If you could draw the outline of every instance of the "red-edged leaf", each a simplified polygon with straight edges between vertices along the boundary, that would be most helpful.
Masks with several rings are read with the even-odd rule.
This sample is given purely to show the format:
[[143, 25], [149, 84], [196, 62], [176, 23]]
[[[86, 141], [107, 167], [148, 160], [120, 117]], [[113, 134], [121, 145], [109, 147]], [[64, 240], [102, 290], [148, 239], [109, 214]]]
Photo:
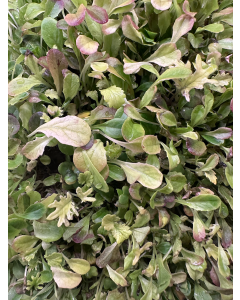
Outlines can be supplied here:
[[201, 141], [193, 140], [189, 138], [187, 138], [186, 145], [188, 150], [191, 154], [196, 156], [200, 156], [204, 154], [206, 150], [207, 149], [205, 144]]
[[67, 59], [65, 57], [63, 53], [56, 49], [52, 49], [48, 51], [47, 58], [47, 63], [52, 76], [54, 80], [54, 84], [55, 84], [59, 97], [61, 95], [63, 86], [63, 78], [62, 71], [63, 69], [67, 69], [68, 65]]
[[97, 51], [99, 44], [91, 39], [83, 35], [79, 35], [76, 41], [76, 44], [81, 53], [88, 55], [92, 54], [96, 52], [98, 52]]
[[102, 8], [95, 5], [91, 6], [88, 6], [86, 10], [87, 10], [88, 15], [95, 21], [100, 24], [104, 24], [108, 22], [108, 15], [106, 10]]
[[80, 25], [83, 21], [84, 20], [86, 11], [86, 7], [82, 4], [81, 4], [76, 14], [70, 14], [66, 15], [64, 19], [65, 19], [65, 20], [69, 26], [75, 26]]

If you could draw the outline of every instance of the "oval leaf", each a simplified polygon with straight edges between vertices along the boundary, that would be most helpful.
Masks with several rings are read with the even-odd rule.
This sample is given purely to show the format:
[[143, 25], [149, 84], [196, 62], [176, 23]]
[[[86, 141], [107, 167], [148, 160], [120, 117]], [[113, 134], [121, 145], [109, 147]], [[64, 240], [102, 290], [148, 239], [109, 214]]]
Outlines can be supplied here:
[[29, 135], [29, 137], [34, 135], [35, 133], [40, 132], [44, 133], [48, 137], [53, 137], [63, 144], [64, 144], [76, 147], [80, 147], [86, 145], [90, 140], [91, 134], [91, 130], [88, 124], [83, 120], [77, 117], [73, 116], [69, 116], [61, 118], [57, 117], [50, 121], [42, 125]]

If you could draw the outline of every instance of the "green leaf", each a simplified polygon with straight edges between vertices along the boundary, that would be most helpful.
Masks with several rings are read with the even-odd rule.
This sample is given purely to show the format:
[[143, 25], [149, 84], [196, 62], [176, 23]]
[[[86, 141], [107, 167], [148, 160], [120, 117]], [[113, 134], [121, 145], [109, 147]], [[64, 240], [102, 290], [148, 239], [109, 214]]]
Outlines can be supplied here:
[[63, 93], [65, 97], [66, 100], [71, 100], [77, 95], [80, 85], [79, 78], [76, 74], [72, 73], [68, 74], [67, 74], [63, 81]]
[[100, 90], [101, 93], [104, 98], [104, 100], [108, 103], [109, 107], [112, 107], [117, 109], [121, 107], [125, 102], [126, 96], [121, 88], [117, 87], [115, 85], [106, 89]]
[[59, 227], [57, 225], [57, 221], [51, 221], [46, 223], [42, 223], [35, 221], [33, 222], [34, 234], [34, 235], [38, 238], [47, 243], [50, 243], [58, 240], [61, 238], [62, 238], [64, 231], [64, 227], [63, 226]]
[[163, 176], [161, 172], [155, 167], [147, 164], [139, 163], [131, 163], [125, 162], [118, 160], [114, 160], [110, 162], [119, 165], [124, 171], [127, 177], [127, 179], [128, 183], [132, 184], [137, 181], [142, 184], [142, 185], [151, 189], [154, 189], [160, 186], [162, 182]]
[[196, 106], [193, 110], [191, 114], [191, 126], [194, 127], [205, 122], [204, 120], [205, 114], [205, 110], [203, 106], [204, 105], [200, 105]]
[[159, 294], [163, 292], [170, 284], [171, 278], [172, 278], [171, 274], [167, 271], [163, 263], [162, 256], [163, 255], [159, 254], [156, 259], [158, 266], [159, 270], [158, 277], [158, 292]]
[[97, 128], [101, 130], [107, 135], [113, 138], [118, 139], [122, 139], [122, 129], [124, 122], [124, 120], [119, 118], [114, 118], [114, 119], [107, 121], [101, 124], [99, 124], [92, 126], [92, 130], [93, 129]]
[[161, 123], [167, 126], [171, 127], [173, 126], [177, 126], [177, 121], [173, 113], [169, 111], [165, 111], [161, 113], [157, 113], [157, 117], [160, 122]]
[[140, 298], [140, 300], [152, 300], [153, 298], [151, 297], [153, 297], [152, 293], [153, 295], [152, 290], [152, 283], [150, 283], [146, 292], [143, 297]]
[[124, 122], [122, 126], [121, 127], [122, 135], [127, 142], [131, 141], [139, 137], [144, 136], [145, 132], [145, 131], [141, 124], [135, 124], [129, 116]]
[[38, 203], [31, 205], [27, 208], [23, 214], [19, 215], [21, 217], [25, 219], [32, 220], [37, 220], [39, 219], [45, 214], [46, 210], [45, 206], [41, 203]]
[[169, 181], [172, 187], [173, 191], [173, 192], [178, 193], [182, 190], [185, 184], [187, 184], [187, 180], [185, 176], [182, 174], [178, 172], [169, 172], [167, 176], [166, 177]]
[[125, 278], [120, 274], [114, 270], [108, 265], [106, 267], [108, 271], [110, 277], [114, 282], [114, 283], [123, 287], [127, 286], [127, 282]]
[[196, 282], [194, 286], [194, 298], [197, 300], [212, 300], [212, 298], [209, 294], [209, 292], [204, 289]]
[[219, 156], [216, 154], [212, 154], [207, 160], [205, 164], [197, 170], [200, 171], [204, 172], [209, 171], [213, 169], [218, 165], [219, 161]]
[[186, 98], [187, 101], [190, 101], [190, 97], [189, 92], [193, 89], [203, 89], [204, 84], [207, 83], [213, 83], [214, 85], [215, 81], [212, 79], [208, 79], [209, 75], [210, 75], [217, 70], [217, 66], [212, 64], [207, 66], [208, 67], [203, 68], [201, 57], [199, 54], [196, 57], [195, 69], [196, 69], [195, 73], [180, 81], [176, 81], [177, 88], [178, 87], [181, 91], [182, 95]]
[[91, 130], [88, 124], [83, 120], [77, 117], [73, 116], [67, 116], [62, 118], [56, 117], [50, 121], [44, 124], [39, 127], [29, 135], [29, 137], [33, 136], [35, 133], [40, 132], [44, 133], [48, 137], [53, 137], [63, 144], [70, 145], [76, 147], [80, 147], [86, 145], [90, 140], [91, 134]]
[[36, 244], [39, 240], [37, 237], [26, 235], [23, 235], [16, 237], [13, 242], [12, 245], [13, 250], [18, 253], [23, 254], [31, 250]]
[[49, 215], [48, 214], [47, 220], [53, 220], [57, 218], [59, 218], [58, 223], [58, 227], [62, 227], [61, 226], [64, 222], [65, 226], [69, 226], [69, 221], [67, 220], [72, 220], [74, 214], [78, 216], [78, 213], [75, 207], [75, 203], [73, 202], [72, 201], [72, 197], [70, 193], [68, 191], [67, 196], [68, 197], [60, 196], [60, 201], [55, 200], [55, 201], [47, 206], [50, 208], [56, 208], [56, 210]]
[[[97, 42], [101, 45], [103, 42], [103, 36], [102, 29], [102, 25], [101, 25], [95, 21], [87, 14], [85, 16], [85, 21], [87, 25], [87, 27], [91, 34], [93, 38], [97, 40]], [[85, 6], [87, 6], [86, 4]]]
[[125, 180], [126, 177], [124, 171], [119, 167], [115, 165], [110, 164], [108, 165], [109, 167], [109, 177], [110, 177], [115, 180], [117, 181], [121, 181]]
[[26, 222], [20, 218], [13, 218], [8, 221], [8, 239], [12, 239], [19, 234], [21, 230], [27, 226]]
[[220, 239], [218, 239], [218, 267], [219, 271], [223, 277], [224, 275], [225, 279], [227, 276], [228, 278], [230, 274], [230, 270], [228, 266], [229, 265], [229, 261], [228, 257], [226, 253], [222, 247], [220, 241]]
[[157, 87], [152, 85], [145, 93], [142, 99], [141, 100], [139, 107], [140, 109], [148, 105], [152, 100], [157, 91]]
[[227, 166], [225, 170], [225, 174], [228, 182], [232, 189], [233, 187], [233, 167], [229, 162], [225, 163], [227, 164]]
[[165, 143], [160, 142], [167, 154], [167, 155], [169, 162], [169, 169], [170, 171], [176, 167], [177, 167], [177, 166], [180, 162], [180, 161], [177, 151], [173, 145], [172, 140], [170, 143], [170, 148], [164, 144]]
[[[109, 35], [104, 35], [103, 40], [103, 50], [107, 52], [111, 57], [116, 57], [118, 54], [121, 44], [121, 36], [116, 32], [113, 33]], [[110, 69], [107, 70], [110, 72]]]
[[23, 161], [23, 154], [22, 156], [19, 152], [15, 157], [15, 158], [10, 160], [9, 158], [8, 161], [8, 169], [11, 170], [15, 169], [19, 166], [20, 166]]
[[207, 194], [203, 194], [203, 195], [196, 196], [186, 201], [181, 200], [177, 200], [177, 202], [183, 205], [185, 205], [198, 211], [211, 211], [216, 209], [220, 207], [221, 202], [220, 198], [214, 195]]
[[213, 33], [218, 33], [224, 31], [224, 26], [222, 24], [214, 23], [215, 24], [210, 24], [206, 26], [197, 28], [196, 33], [197, 33], [201, 32], [205, 30]]
[[24, 17], [27, 21], [33, 19], [43, 12], [44, 12], [44, 6], [41, 4], [33, 3], [31, 3], [27, 5], [26, 13], [25, 13]]
[[18, 77], [12, 80], [8, 85], [8, 94], [11, 96], [16, 96], [23, 93], [28, 91], [34, 86], [42, 84], [42, 82], [35, 76], [31, 75], [27, 78]]
[[140, 114], [136, 109], [135, 107], [129, 104], [126, 104], [124, 107], [124, 111], [126, 115], [132, 119], [147, 123], [155, 125], [159, 125], [156, 123], [154, 123], [147, 120], [143, 118]]
[[64, 258], [71, 269], [78, 274], [83, 275], [87, 273], [90, 269], [90, 265], [88, 261], [83, 259], [77, 258], [73, 258], [69, 259], [65, 256], [63, 255]]
[[52, 48], [56, 45], [59, 50], [61, 50], [63, 46], [63, 37], [62, 30], [58, 29], [57, 26], [57, 21], [54, 19], [50, 17], [46, 17], [48, 18], [44, 18], [41, 25], [41, 34], [43, 39], [50, 48]]
[[62, 268], [55, 267], [51, 267], [52, 273], [53, 271], [53, 276], [54, 280], [59, 288], [63, 288], [72, 289], [78, 286], [82, 280], [82, 278], [80, 274], [74, 273], [70, 271], [68, 271]]

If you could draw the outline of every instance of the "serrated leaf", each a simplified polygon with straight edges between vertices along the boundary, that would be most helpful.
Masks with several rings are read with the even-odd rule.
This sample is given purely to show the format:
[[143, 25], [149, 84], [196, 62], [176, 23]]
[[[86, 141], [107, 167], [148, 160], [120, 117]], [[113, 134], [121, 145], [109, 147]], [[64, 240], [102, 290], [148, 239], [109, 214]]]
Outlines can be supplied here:
[[120, 88], [114, 85], [106, 89], [100, 90], [101, 93], [104, 98], [104, 100], [108, 103], [109, 107], [112, 107], [116, 109], [120, 108], [125, 102], [126, 96], [123, 90]]

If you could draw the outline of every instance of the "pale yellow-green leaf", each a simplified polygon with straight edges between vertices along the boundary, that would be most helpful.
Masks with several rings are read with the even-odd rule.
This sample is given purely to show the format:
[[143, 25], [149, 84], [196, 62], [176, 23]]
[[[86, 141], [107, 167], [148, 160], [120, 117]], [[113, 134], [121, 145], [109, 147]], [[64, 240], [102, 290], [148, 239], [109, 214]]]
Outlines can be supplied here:
[[53, 137], [57, 139], [60, 143], [76, 147], [80, 147], [86, 145], [90, 141], [91, 133], [91, 129], [87, 123], [83, 120], [75, 116], [67, 116], [61, 118], [57, 117], [39, 127], [28, 136], [29, 138], [38, 132], [45, 133], [47, 137]]
[[78, 286], [82, 280], [82, 278], [80, 274], [74, 273], [70, 271], [68, 271], [62, 268], [55, 267], [51, 267], [53, 274], [54, 281], [56, 282], [58, 287], [61, 288], [72, 289]]
[[76, 192], [78, 196], [82, 201], [83, 202], [93, 202], [97, 200], [93, 197], [87, 197], [93, 192], [93, 188], [88, 189], [85, 193], [84, 191], [83, 193], [82, 188], [78, 187], [76, 190]]
[[65, 256], [63, 255], [64, 258], [71, 269], [75, 272], [81, 275], [83, 275], [87, 273], [90, 269], [90, 265], [88, 261], [83, 259], [77, 258], [73, 258], [69, 259]]
[[105, 230], [110, 231], [116, 240], [118, 244], [122, 243], [125, 240], [132, 234], [132, 232], [129, 227], [130, 226], [124, 225], [126, 224], [116, 223], [120, 220], [119, 217], [118, 217], [114, 215], [109, 215], [109, 214], [105, 216], [104, 217], [102, 220], [102, 226], [103, 226]]
[[78, 216], [78, 213], [75, 207], [74, 201], [73, 203], [72, 201], [72, 197], [70, 193], [68, 191], [67, 196], [68, 197], [60, 196], [60, 201], [55, 200], [55, 201], [47, 206], [50, 208], [56, 208], [56, 210], [50, 214], [47, 218], [47, 220], [53, 220], [57, 218], [59, 218], [58, 224], [57, 224], [59, 228], [64, 222], [65, 226], [69, 226], [69, 221], [67, 220], [72, 220], [74, 214]]
[[101, 93], [104, 98], [104, 100], [108, 103], [109, 107], [112, 107], [116, 109], [120, 108], [125, 102], [126, 96], [123, 90], [120, 88], [114, 85], [106, 89], [100, 90]]
[[127, 286], [127, 282], [125, 278], [120, 274], [114, 270], [108, 265], [106, 267], [108, 271], [110, 277], [114, 282], [114, 283], [123, 287]]

